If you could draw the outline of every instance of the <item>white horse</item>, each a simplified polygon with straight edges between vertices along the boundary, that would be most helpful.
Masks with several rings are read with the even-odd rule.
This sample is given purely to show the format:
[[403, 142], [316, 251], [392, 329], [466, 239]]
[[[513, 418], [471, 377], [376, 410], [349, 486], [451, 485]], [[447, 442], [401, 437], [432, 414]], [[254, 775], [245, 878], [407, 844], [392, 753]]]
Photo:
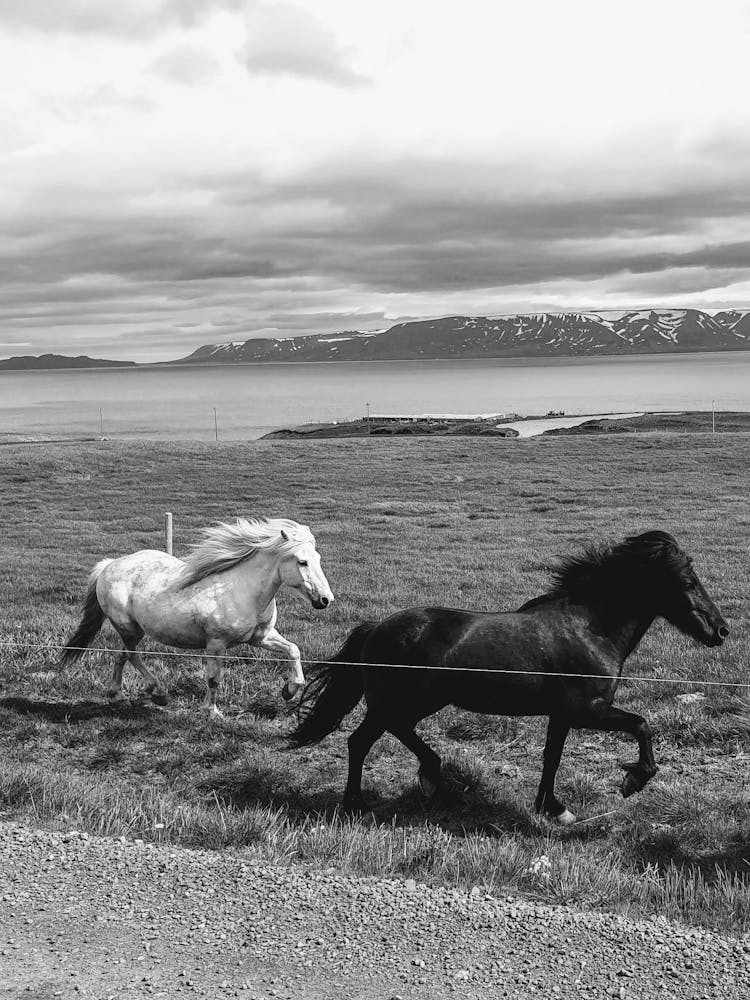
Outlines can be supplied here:
[[129, 661], [145, 679], [147, 692], [158, 706], [167, 704], [166, 690], [155, 674], [144, 664], [136, 649], [144, 634], [174, 648], [206, 650], [207, 697], [204, 704], [212, 714], [219, 715], [216, 700], [223, 664], [222, 659], [228, 648], [243, 642], [282, 654], [289, 664], [283, 696], [291, 699], [305, 684], [299, 648], [276, 631], [277, 610], [274, 597], [283, 584], [304, 593], [316, 609], [326, 608], [334, 600], [310, 528], [287, 519], [238, 519], [236, 525], [221, 523], [203, 530], [203, 538], [184, 561], [157, 550], [143, 550], [115, 559], [100, 560], [90, 574], [81, 623], [67, 643], [61, 661], [63, 665], [79, 659], [108, 618], [121, 637], [125, 648], [115, 663], [109, 697], [122, 698], [122, 677], [125, 661]]

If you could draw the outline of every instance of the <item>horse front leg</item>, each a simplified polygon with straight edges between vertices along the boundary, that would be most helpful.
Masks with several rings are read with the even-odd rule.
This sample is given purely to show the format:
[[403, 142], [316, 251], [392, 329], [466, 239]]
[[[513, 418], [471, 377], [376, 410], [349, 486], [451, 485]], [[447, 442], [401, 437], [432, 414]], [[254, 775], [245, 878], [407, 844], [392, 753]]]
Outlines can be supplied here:
[[296, 645], [283, 637], [276, 629], [272, 627], [262, 634], [252, 639], [250, 644], [282, 654], [289, 664], [286, 681], [282, 689], [282, 696], [286, 701], [292, 698], [305, 686], [305, 677], [302, 669], [300, 651]]
[[599, 697], [589, 703], [580, 722], [576, 720], [576, 728], [587, 728], [604, 731], [629, 733], [639, 742], [639, 760], [625, 767], [626, 773], [621, 785], [621, 794], [626, 798], [642, 789], [657, 772], [652, 745], [652, 731], [648, 723], [642, 716], [615, 708]]
[[564, 746], [570, 727], [568, 721], [555, 716], [550, 716], [544, 751], [542, 775], [535, 803], [536, 811], [545, 815], [555, 820], [562, 825], [570, 825], [575, 822], [576, 818], [555, 796], [555, 779], [560, 762]]
[[211, 717], [220, 719], [224, 717], [217, 706], [217, 695], [221, 681], [226, 644], [222, 641], [217, 639], [210, 639], [206, 646], [206, 663], [205, 670], [207, 689], [203, 707], [210, 713]]

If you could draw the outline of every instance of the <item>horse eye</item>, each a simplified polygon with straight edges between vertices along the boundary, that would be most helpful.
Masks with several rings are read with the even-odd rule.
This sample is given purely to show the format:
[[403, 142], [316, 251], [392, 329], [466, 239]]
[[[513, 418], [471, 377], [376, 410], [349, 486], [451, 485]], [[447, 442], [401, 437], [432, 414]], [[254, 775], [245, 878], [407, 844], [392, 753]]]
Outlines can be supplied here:
[[303, 567], [309, 566], [308, 565], [308, 561], [306, 560], [299, 560], [298, 564]]

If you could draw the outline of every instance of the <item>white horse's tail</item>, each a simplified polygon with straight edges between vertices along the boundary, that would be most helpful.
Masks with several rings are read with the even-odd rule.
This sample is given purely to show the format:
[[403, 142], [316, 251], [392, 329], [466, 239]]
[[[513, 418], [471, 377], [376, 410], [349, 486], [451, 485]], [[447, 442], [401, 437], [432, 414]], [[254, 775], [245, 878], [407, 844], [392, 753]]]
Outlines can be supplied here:
[[106, 558], [96, 564], [89, 576], [86, 596], [83, 609], [82, 619], [77, 629], [68, 640], [60, 660], [60, 666], [66, 666], [78, 660], [98, 633], [104, 623], [105, 615], [98, 600], [96, 590], [97, 582], [101, 572], [114, 560]]

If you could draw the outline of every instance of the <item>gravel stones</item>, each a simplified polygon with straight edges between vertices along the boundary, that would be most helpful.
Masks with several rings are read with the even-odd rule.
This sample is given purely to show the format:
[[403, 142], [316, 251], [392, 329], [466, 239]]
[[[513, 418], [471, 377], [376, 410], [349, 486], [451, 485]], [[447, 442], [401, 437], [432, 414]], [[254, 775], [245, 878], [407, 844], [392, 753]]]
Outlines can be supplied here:
[[698, 929], [675, 926], [660, 918], [640, 921], [549, 906], [515, 897], [493, 898], [476, 887], [470, 892], [428, 887], [415, 881], [354, 877], [302, 867], [261, 866], [244, 859], [241, 851], [208, 852], [85, 836], [75, 831], [53, 833], [0, 823], [0, 982], [9, 997], [23, 996], [29, 984], [37, 996], [144, 997], [185, 997], [326, 998], [483, 998], [571, 997], [672, 998], [739, 1000], [750, 995], [750, 939], [740, 941]]

